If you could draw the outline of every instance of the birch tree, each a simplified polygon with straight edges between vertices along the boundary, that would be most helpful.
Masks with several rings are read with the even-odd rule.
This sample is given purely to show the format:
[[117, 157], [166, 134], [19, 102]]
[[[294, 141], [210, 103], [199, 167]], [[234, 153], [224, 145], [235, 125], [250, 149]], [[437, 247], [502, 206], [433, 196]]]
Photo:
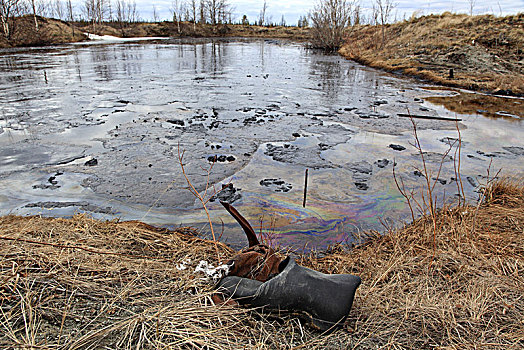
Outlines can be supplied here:
[[182, 16], [184, 12], [184, 9], [185, 5], [183, 1], [179, 0], [175, 0], [172, 2], [172, 6], [171, 10], [173, 14], [173, 22], [177, 24], [177, 30], [179, 34], [181, 31], [180, 23], [182, 20]]
[[382, 43], [383, 47], [385, 43], [385, 25], [387, 24], [391, 17], [392, 12], [396, 5], [392, 0], [375, 0], [376, 10], [378, 19], [381, 25]]
[[33, 15], [33, 17], [35, 25], [35, 30], [38, 31], [39, 29], [37, 17], [37, 12], [36, 7], [35, 0], [31, 0], [31, 4]]
[[259, 19], [258, 24], [259, 26], [263, 26], [264, 25], [266, 21], [266, 17], [267, 3], [265, 0], [264, 3], [259, 15]]
[[197, 1], [198, 0], [191, 0], [189, 6], [190, 8], [193, 25], [193, 31], [196, 31], [197, 13], [198, 8]]
[[2, 23], [2, 27], [4, 35], [8, 40], [11, 34], [10, 29], [10, 22], [14, 17], [16, 9], [19, 4], [20, 0], [0, 0], [0, 20]]

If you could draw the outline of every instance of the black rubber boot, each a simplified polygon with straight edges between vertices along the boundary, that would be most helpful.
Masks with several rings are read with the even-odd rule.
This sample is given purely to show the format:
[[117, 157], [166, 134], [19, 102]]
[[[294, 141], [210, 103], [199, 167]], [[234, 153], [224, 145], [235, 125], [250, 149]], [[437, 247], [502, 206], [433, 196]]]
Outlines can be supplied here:
[[218, 285], [219, 291], [240, 303], [247, 304], [258, 307], [267, 306], [273, 309], [293, 311], [303, 311], [310, 315], [313, 325], [323, 331], [332, 329], [343, 324], [351, 309], [356, 290], [362, 281], [358, 276], [346, 274], [337, 274], [329, 275], [297, 265], [293, 258], [287, 257], [279, 266], [280, 273], [273, 278], [265, 282], [261, 282], [241, 277], [231, 276], [223, 278]]

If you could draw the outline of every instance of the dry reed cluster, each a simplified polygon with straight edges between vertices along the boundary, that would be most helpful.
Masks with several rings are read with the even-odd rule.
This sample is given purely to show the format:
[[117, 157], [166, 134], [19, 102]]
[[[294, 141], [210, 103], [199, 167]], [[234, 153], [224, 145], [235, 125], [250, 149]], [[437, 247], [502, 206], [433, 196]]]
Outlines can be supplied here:
[[[200, 259], [216, 263], [215, 243], [192, 237], [188, 228], [175, 231], [162, 230], [136, 222], [100, 222], [83, 215], [67, 219], [7, 216], [0, 219], [0, 348], [36, 348], [69, 349], [110, 348], [204, 348], [215, 349], [264, 348], [453, 349], [522, 349], [524, 341], [524, 182], [503, 181], [493, 184], [485, 193], [485, 201], [477, 206], [447, 207], [437, 212], [437, 231], [434, 244], [433, 219], [424, 216], [402, 229], [371, 237], [367, 243], [348, 252], [339, 247], [333, 247], [322, 255], [303, 255], [298, 259], [301, 264], [329, 273], [353, 273], [361, 276], [363, 281], [345, 327], [329, 335], [316, 333], [301, 325], [293, 314], [267, 315], [256, 310], [212, 305], [209, 297], [214, 283], [193, 272]], [[222, 244], [217, 245], [222, 260], [235, 253]], [[192, 259], [182, 271], [179, 264]]]

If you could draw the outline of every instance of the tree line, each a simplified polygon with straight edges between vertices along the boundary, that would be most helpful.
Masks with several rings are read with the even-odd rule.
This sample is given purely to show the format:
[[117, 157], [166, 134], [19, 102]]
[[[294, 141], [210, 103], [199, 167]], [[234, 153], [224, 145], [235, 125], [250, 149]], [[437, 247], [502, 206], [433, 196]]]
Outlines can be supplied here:
[[[11, 31], [11, 24], [17, 16], [30, 15], [34, 17], [35, 26], [38, 31], [37, 16], [50, 17], [66, 21], [91, 23], [93, 26], [108, 22], [120, 23], [121, 28], [130, 24], [144, 21], [139, 14], [135, 0], [86, 0], [75, 7], [70, 0], [0, 0], [0, 19], [4, 36], [9, 38]], [[317, 4], [309, 14], [300, 17], [296, 26], [301, 27], [310, 27], [312, 34], [312, 43], [314, 47], [319, 47], [329, 50], [335, 50], [341, 45], [344, 39], [344, 32], [353, 25], [365, 23], [385, 25], [389, 21], [395, 5], [392, 0], [371, 0], [373, 5], [371, 13], [363, 13], [359, 0], [319, 0]], [[213, 25], [232, 24], [234, 8], [227, 0], [173, 0], [170, 9], [172, 20], [177, 26], [179, 33], [181, 21], [193, 23], [193, 29], [198, 24], [209, 24]], [[251, 23], [245, 14], [238, 23], [243, 25], [276, 26], [287, 26], [284, 16], [277, 23], [268, 12], [268, 3], [264, 1], [258, 17]], [[152, 5], [153, 21], [158, 22], [159, 18], [156, 6]], [[386, 40], [382, 31], [382, 40]]]

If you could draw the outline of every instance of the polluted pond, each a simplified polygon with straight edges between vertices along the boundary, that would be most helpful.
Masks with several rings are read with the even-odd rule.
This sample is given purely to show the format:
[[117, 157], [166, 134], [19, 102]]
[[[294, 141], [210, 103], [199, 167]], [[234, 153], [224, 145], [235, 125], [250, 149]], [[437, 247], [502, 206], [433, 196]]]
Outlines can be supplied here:
[[[392, 168], [408, 189], [420, 190], [424, 181], [420, 154], [414, 146], [412, 115], [438, 201], [454, 200], [458, 194], [456, 166], [460, 155], [460, 173], [466, 199], [475, 201], [480, 187], [501, 168], [503, 174], [524, 175], [524, 150], [521, 99], [494, 97], [436, 88], [411, 79], [404, 79], [359, 65], [338, 56], [322, 55], [293, 42], [271, 40], [169, 39], [138, 42], [120, 42], [0, 51], [0, 213], [68, 217], [84, 211], [99, 219], [137, 220], [168, 228], [191, 225], [201, 230], [203, 236], [210, 237], [205, 211], [189, 189], [177, 153], [184, 152], [183, 165], [193, 187], [204, 196], [220, 190], [206, 205], [220, 240], [236, 248], [245, 246], [245, 237], [232, 218], [225, 214], [219, 201], [233, 203], [259, 231], [281, 245], [297, 249], [318, 250], [339, 242], [351, 243], [360, 240], [360, 232], [398, 226], [411, 220], [411, 213], [396, 185]], [[304, 171], [308, 170], [307, 206], [303, 207]], [[473, 108], [458, 108], [457, 97], [474, 102]], [[456, 152], [460, 132], [460, 152]]]

